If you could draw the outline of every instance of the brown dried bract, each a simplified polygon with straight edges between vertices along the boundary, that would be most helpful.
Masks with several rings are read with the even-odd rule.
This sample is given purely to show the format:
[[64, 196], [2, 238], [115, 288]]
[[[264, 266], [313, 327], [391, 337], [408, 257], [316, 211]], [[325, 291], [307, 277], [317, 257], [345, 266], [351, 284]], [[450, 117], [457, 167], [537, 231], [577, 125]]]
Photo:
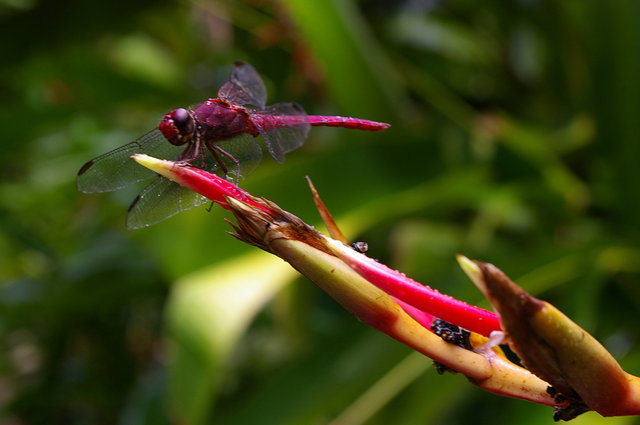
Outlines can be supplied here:
[[303, 242], [327, 254], [334, 255], [325, 245], [319, 233], [296, 216], [283, 210], [276, 204], [263, 198], [251, 197], [251, 200], [267, 208], [270, 213], [237, 200], [227, 197], [228, 204], [238, 224], [227, 221], [236, 231], [228, 233], [242, 241], [271, 253], [270, 242], [279, 238]]

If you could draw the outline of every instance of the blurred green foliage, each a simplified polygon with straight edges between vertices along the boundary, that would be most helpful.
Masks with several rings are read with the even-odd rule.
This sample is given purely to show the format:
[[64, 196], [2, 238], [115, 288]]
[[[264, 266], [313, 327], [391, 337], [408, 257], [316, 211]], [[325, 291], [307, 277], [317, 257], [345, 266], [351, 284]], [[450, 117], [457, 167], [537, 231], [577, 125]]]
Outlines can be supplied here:
[[[198, 208], [141, 231], [124, 230], [126, 207], [140, 187], [102, 196], [76, 193], [74, 175], [84, 161], [127, 142], [153, 127], [165, 111], [212, 97], [235, 59], [250, 62], [263, 74], [271, 102], [296, 100], [312, 113], [349, 115], [392, 122], [392, 129], [380, 134], [362, 134], [336, 129], [314, 129], [306, 145], [278, 166], [269, 157], [242, 185], [256, 195], [265, 196], [309, 222], [318, 222], [303, 177], [308, 173], [351, 239], [369, 241], [370, 254], [423, 282], [476, 304], [482, 300], [454, 263], [455, 252], [495, 263], [531, 292], [554, 303], [597, 336], [633, 374], [640, 372], [638, 313], [640, 309], [640, 141], [640, 2], [548, 1], [327, 0], [234, 0], [109, 2], [2, 0], [0, 4], [0, 115], [3, 129], [0, 157], [0, 422], [10, 424], [331, 424], [550, 423], [551, 409], [484, 393], [456, 375], [437, 376], [427, 360], [360, 324], [313, 286], [225, 234], [224, 211]], [[606, 422], [589, 412], [575, 423]], [[638, 423], [634, 418], [617, 418], [606, 423]]]

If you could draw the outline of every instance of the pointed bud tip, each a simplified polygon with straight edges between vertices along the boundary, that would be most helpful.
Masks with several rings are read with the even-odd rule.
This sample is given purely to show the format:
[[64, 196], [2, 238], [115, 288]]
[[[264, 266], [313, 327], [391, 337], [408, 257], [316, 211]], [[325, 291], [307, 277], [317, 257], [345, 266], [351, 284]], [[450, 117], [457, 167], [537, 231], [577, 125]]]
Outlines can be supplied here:
[[174, 162], [156, 158], [145, 154], [135, 154], [130, 157], [134, 160], [139, 164], [155, 172], [163, 175], [174, 166]]
[[131, 160], [132, 159], [142, 166], [171, 180], [176, 180], [175, 172], [174, 171], [176, 168], [176, 163], [172, 161], [168, 161], [165, 159], [159, 159], [142, 153], [138, 153], [134, 155], [131, 155]]
[[251, 208], [249, 205], [242, 201], [229, 196], [226, 196], [225, 198], [228, 205], [233, 208], [239, 210], [241, 210], [245, 212], [249, 211]]
[[467, 276], [482, 293], [486, 296], [487, 290], [482, 269], [479, 267], [478, 263], [461, 254], [457, 254], [456, 258], [460, 266], [463, 271]]

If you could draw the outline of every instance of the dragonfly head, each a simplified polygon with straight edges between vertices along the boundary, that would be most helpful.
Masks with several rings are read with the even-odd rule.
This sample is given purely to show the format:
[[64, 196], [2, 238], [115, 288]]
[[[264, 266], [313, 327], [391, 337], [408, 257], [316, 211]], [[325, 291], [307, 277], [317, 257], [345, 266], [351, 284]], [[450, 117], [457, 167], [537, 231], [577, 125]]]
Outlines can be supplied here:
[[180, 146], [188, 142], [192, 137], [195, 130], [195, 119], [189, 110], [183, 108], [179, 108], [171, 111], [164, 116], [159, 125], [158, 128], [169, 142], [174, 145]]

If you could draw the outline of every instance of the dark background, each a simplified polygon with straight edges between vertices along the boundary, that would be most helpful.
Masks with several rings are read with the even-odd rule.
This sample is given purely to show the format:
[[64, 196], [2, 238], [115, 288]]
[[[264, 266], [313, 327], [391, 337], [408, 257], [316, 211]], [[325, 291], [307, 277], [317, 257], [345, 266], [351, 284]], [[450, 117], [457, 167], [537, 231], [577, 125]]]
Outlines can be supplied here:
[[[371, 256], [456, 297], [487, 306], [456, 265], [454, 253], [495, 263], [533, 294], [551, 301], [601, 340], [632, 374], [639, 371], [640, 239], [638, 186], [640, 182], [640, 3], [633, 1], [429, 1], [333, 0], [157, 1], [1, 0], [0, 5], [0, 373], [0, 424], [354, 424], [551, 423], [550, 408], [487, 394], [457, 375], [437, 376], [428, 360], [356, 321], [308, 281], [294, 276], [280, 261], [258, 253], [225, 234], [227, 211], [198, 208], [146, 229], [128, 232], [123, 225], [128, 204], [142, 186], [109, 194], [82, 195], [75, 190], [75, 173], [85, 161], [134, 139], [156, 125], [165, 111], [213, 97], [236, 59], [254, 64], [266, 82], [270, 102], [298, 101], [311, 113], [348, 115], [391, 122], [386, 133], [366, 134], [340, 129], [314, 128], [306, 144], [279, 166], [269, 157], [241, 185], [256, 195], [267, 197], [310, 223], [319, 223], [302, 176], [309, 174], [350, 239], [369, 241]], [[574, 423], [639, 423], [633, 418], [607, 420], [588, 412]]]

